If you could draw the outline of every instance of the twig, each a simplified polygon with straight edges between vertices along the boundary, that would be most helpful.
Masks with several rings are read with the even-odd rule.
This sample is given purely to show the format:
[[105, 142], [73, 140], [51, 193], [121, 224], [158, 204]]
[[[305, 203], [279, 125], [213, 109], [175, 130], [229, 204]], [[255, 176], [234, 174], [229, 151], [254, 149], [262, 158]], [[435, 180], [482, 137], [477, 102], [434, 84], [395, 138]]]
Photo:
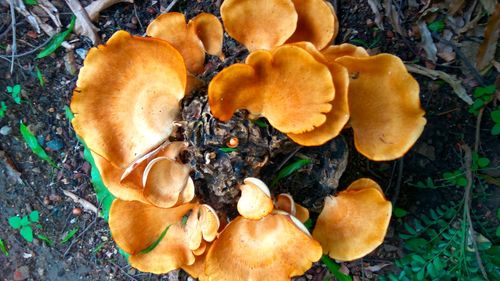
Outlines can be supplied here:
[[137, 279], [132, 276], [124, 270], [118, 265], [110, 260], [108, 262], [112, 264], [116, 267], [124, 274], [129, 278], [132, 280], [138, 281], [137, 280]]
[[399, 197], [400, 189], [402, 181], [403, 174], [404, 162], [403, 161], [404, 157], [401, 157], [399, 161], [398, 177], [396, 183], [395, 189], [391, 202], [393, 206], [395, 206], [398, 198]]
[[[13, 57], [17, 58], [26, 56], [32, 54], [38, 50], [42, 48], [48, 44], [52, 39], [55, 36], [52, 36], [49, 38], [40, 45], [36, 47], [29, 51], [23, 53], [17, 54]], [[2, 57], [6, 58], [7, 56], [0, 55], [0, 57]]]
[[295, 150], [290, 153], [280, 164], [277, 168], [276, 171], [282, 170], [280, 169], [297, 153], [302, 147], [303, 146], [298, 146]]
[[71, 249], [73, 245], [77, 243], [79, 238], [84, 234], [96, 223], [98, 215], [96, 213], [96, 216], [94, 220], [76, 237], [68, 247], [63, 254], [63, 257], [65, 257], [68, 253], [70, 249]]
[[170, 11], [175, 5], [178, 1], [179, 0], [172, 0], [170, 4], [166, 7], [165, 12], [165, 13]]
[[11, 58], [10, 72], [12, 75], [14, 67], [15, 55], [17, 50], [16, 35], [16, 26], [15, 11], [14, 0], [9, 0], [10, 6], [11, 19], [12, 39]]
[[474, 152], [478, 152], [479, 151], [480, 135], [480, 131], [482, 118], [485, 106], [487, 105], [485, 105], [479, 110], [478, 115], [476, 121], [475, 141], [474, 146]]
[[134, 14], [138, 22], [141, 29], [141, 32], [144, 32], [145, 30], [143, 25], [138, 15], [137, 10], [136, 4], [135, 3], [133, 4], [134, 10]]
[[81, 205], [83, 208], [83, 209], [94, 213], [97, 215], [98, 215], [98, 211], [97, 207], [88, 201], [84, 199], [79, 197], [73, 193], [69, 191], [65, 190], [62, 190], [64, 194], [65, 195], [71, 199], [76, 203]]
[[[465, 189], [464, 200], [464, 210], [466, 218], [468, 222], [469, 227], [470, 239], [472, 243], [479, 268], [485, 280], [489, 280], [487, 274], [483, 265], [481, 257], [478, 249], [477, 244], [475, 233], [473, 227], [470, 211], [470, 195], [473, 182], [472, 172], [471, 168], [472, 162], [472, 154], [471, 150], [469, 146], [464, 143], [461, 147], [464, 151], [465, 155], [464, 159], [465, 163], [464, 162], [466, 173], [467, 185]], [[478, 142], [476, 138], [476, 146]]]

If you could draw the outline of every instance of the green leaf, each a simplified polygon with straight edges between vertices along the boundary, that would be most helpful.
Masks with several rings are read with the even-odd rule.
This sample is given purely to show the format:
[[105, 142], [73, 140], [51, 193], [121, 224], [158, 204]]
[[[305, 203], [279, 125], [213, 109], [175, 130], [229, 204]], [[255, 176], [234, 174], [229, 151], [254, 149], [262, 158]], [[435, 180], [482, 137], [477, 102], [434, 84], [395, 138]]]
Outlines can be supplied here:
[[238, 148], [233, 148], [225, 147], [223, 148], [219, 148], [219, 151], [226, 153], [228, 153], [233, 152], [238, 150]]
[[31, 227], [32, 226], [23, 226], [20, 231], [21, 236], [28, 242], [32, 242], [33, 240], [33, 231]]
[[496, 124], [500, 124], [500, 108], [499, 108], [495, 110], [490, 113], [491, 118]]
[[396, 207], [393, 211], [394, 216], [398, 218], [401, 218], [407, 215], [408, 213], [407, 211], [401, 208]]
[[7, 86], [7, 92], [10, 93], [16, 104], [21, 104], [21, 86], [18, 84], [17, 84], [12, 87], [11, 86]]
[[498, 208], [496, 212], [496, 216], [499, 221], [500, 219], [500, 208]]
[[4, 101], [0, 102], [0, 119], [4, 117], [6, 113], [7, 109], [7, 107]]
[[458, 177], [456, 180], [456, 185], [463, 187], [466, 187], [468, 183], [467, 179], [465, 177], [461, 176], [462, 177]]
[[483, 87], [476, 87], [473, 94], [475, 96], [473, 97], [479, 98], [485, 95], [492, 95], [496, 90], [496, 88], [494, 84]]
[[98, 244], [92, 251], [93, 254], [94, 252], [94, 254], [100, 251], [105, 244], [107, 242], [102, 242]]
[[345, 274], [340, 271], [340, 265], [339, 265], [332, 260], [329, 256], [323, 255], [321, 259], [321, 261], [325, 264], [328, 269], [335, 277], [338, 281], [352, 281], [352, 278], [349, 276]]
[[20, 130], [23, 137], [28, 147], [40, 158], [46, 161], [52, 166], [55, 168], [58, 166], [53, 161], [47, 154], [43, 149], [38, 142], [37, 138], [30, 132], [27, 126], [25, 126], [21, 121], [20, 126]]
[[258, 127], [263, 128], [267, 128], [268, 126], [268, 124], [262, 119], [255, 119], [257, 120], [252, 120], [252, 123], [256, 124]]
[[41, 87], [44, 87], [45, 85], [45, 81], [43, 76], [39, 68], [37, 67], [39, 66], [35, 66], [35, 69], [38, 80]]
[[296, 171], [313, 162], [309, 159], [300, 159], [286, 166], [282, 169], [279, 172], [276, 178], [272, 181], [271, 185], [272, 187], [276, 185], [280, 180], [287, 177]]
[[23, 0], [23, 2], [27, 5], [37, 5], [38, 3], [38, 1], [36, 0]]
[[[491, 131], [491, 134], [495, 136], [500, 135], [500, 124], [496, 124], [492, 127]], [[1, 113], [0, 116], [1, 118]]]
[[46, 236], [41, 234], [37, 234], [36, 237], [41, 240], [45, 242], [48, 246], [52, 246], [54, 243], [53, 241]]
[[61, 244], [63, 244], [67, 242], [78, 232], [79, 228], [78, 227], [74, 227], [76, 228], [71, 229], [61, 241]]
[[8, 221], [10, 226], [14, 229], [18, 229], [22, 226], [21, 223], [21, 218], [18, 216], [11, 216], [13, 217], [9, 217]]
[[39, 212], [35, 210], [36, 211], [32, 211], [29, 215], [29, 220], [32, 222], [39, 222]]
[[495, 233], [497, 237], [500, 237], [500, 226], [497, 226], [496, 231], [496, 233]]
[[21, 226], [27, 226], [31, 224], [28, 218], [28, 216], [23, 216], [21, 219]]
[[0, 239], [0, 250], [5, 256], [9, 256], [9, 253], [2, 239]]
[[75, 24], [76, 18], [75, 16], [72, 16], [70, 24], [67, 30], [64, 31], [54, 36], [46, 48], [45, 48], [38, 54], [36, 58], [39, 59], [43, 58], [48, 56], [57, 50], [64, 41], [68, 35], [72, 32]]
[[484, 168], [488, 166], [489, 166], [490, 162], [491, 161], [487, 158], [483, 157], [477, 160], [477, 163], [480, 168]]
[[312, 230], [313, 222], [310, 218], [305, 222], [304, 221], [304, 226], [310, 231]]
[[158, 246], [158, 245], [162, 240], [166, 234], [171, 225], [168, 225], [160, 235], [156, 241], [154, 241], [151, 245], [144, 249], [145, 250], [140, 251], [140, 254], [146, 254], [150, 252], [155, 248]]
[[433, 32], [440, 32], [444, 29], [445, 25], [444, 20], [436, 20], [427, 25], [429, 29], [429, 30]]

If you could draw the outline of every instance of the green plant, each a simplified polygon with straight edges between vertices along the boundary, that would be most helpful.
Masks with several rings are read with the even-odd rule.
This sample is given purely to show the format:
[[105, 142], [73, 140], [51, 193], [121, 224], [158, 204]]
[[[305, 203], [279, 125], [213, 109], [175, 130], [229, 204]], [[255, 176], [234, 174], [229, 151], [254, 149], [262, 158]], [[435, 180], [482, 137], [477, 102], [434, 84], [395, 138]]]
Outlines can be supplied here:
[[9, 253], [2, 239], [0, 239], [0, 250], [5, 256], [9, 256]]
[[469, 112], [477, 116], [479, 114], [479, 110], [480, 110], [488, 103], [493, 100], [493, 94], [495, 93], [496, 89], [495, 84], [494, 86], [493, 84], [488, 86], [475, 88], [473, 95], [476, 98], [471, 106], [470, 105]]
[[34, 153], [40, 158], [43, 160], [47, 161], [52, 167], [56, 168], [57, 166], [54, 161], [50, 158], [45, 151], [40, 145], [38, 142], [37, 138], [32, 134], [26, 125], [24, 125], [21, 121], [20, 126], [20, 131], [26, 144], [32, 151]]
[[73, 30], [76, 21], [76, 17], [72, 16], [70, 24], [67, 30], [64, 31], [54, 36], [47, 46], [38, 54], [36, 58], [39, 59], [43, 58], [48, 56], [57, 50], [68, 36], [70, 35]]
[[6, 113], [7, 109], [7, 107], [5, 103], [6, 102], [1, 101], [3, 102], [0, 102], [0, 119], [4, 117]]
[[494, 123], [494, 125], [491, 130], [491, 134], [495, 136], [500, 135], [500, 107], [497, 107], [497, 109], [491, 112], [490, 116], [492, 120]]
[[440, 32], [445, 28], [445, 24], [444, 20], [440, 19], [441, 20], [436, 20], [428, 24], [428, 29], [433, 32], [439, 33]]
[[17, 84], [13, 86], [7, 86], [7, 91], [11, 96], [17, 104], [21, 104], [21, 86], [18, 84]]
[[32, 242], [34, 237], [33, 234], [33, 227], [40, 228], [42, 227], [39, 223], [39, 211], [32, 211], [29, 215], [21, 217], [17, 216], [13, 216], [8, 219], [9, 225], [14, 229], [19, 230], [20, 235], [28, 242]]
[[63, 244], [67, 242], [72, 239], [77, 232], [78, 232], [79, 228], [77, 227], [75, 228], [74, 228], [67, 232], [67, 233], [61, 241], [61, 244]]

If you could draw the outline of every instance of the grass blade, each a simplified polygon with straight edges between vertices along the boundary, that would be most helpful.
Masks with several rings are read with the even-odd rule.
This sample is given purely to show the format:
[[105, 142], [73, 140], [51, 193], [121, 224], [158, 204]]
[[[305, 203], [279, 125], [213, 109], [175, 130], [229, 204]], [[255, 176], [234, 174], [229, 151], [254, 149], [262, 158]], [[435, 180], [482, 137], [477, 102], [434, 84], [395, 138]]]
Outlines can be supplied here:
[[171, 225], [168, 225], [161, 234], [157, 240], [152, 243], [152, 244], [145, 249], [139, 252], [142, 254], [146, 254], [150, 252], [157, 247], [160, 242], [162, 241]]
[[73, 30], [75, 24], [76, 18], [75, 16], [72, 16], [70, 25], [69, 25], [68, 29], [54, 36], [52, 40], [49, 42], [48, 46], [41, 51], [37, 56], [36, 58], [39, 59], [43, 58], [48, 56], [54, 52], [59, 48], [66, 38]]
[[280, 180], [287, 177], [296, 171], [313, 162], [309, 159], [300, 159], [286, 166], [281, 170], [279, 172], [276, 178], [272, 181], [271, 185], [272, 187], [276, 185]]
[[63, 244], [67, 242], [78, 232], [79, 228], [77, 227], [72, 229], [71, 229], [61, 241], [61, 244]]
[[340, 271], [340, 265], [339, 265], [332, 260], [331, 258], [325, 255], [323, 257], [322, 255], [321, 261], [326, 265], [330, 272], [334, 275], [337, 280], [342, 281], [352, 281], [352, 278], [349, 276], [341, 272]]
[[9, 256], [9, 253], [2, 239], [0, 239], [0, 250], [5, 256]]
[[27, 126], [25, 126], [21, 121], [20, 126], [20, 131], [23, 137], [23, 138], [27, 145], [32, 151], [34, 153], [40, 158], [46, 161], [52, 166], [57, 169], [57, 166], [54, 161], [50, 158], [42, 147], [41, 147], [36, 138], [29, 130]]

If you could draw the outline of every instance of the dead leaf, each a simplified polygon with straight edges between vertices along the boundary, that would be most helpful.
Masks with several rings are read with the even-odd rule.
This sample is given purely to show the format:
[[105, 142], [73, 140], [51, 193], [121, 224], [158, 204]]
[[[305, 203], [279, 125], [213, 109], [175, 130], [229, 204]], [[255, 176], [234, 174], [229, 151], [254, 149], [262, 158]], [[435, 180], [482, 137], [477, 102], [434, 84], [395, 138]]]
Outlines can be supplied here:
[[495, 11], [489, 18], [485, 32], [485, 37], [479, 48], [479, 51], [476, 59], [476, 63], [478, 70], [482, 70], [488, 67], [493, 60], [496, 52], [497, 44], [500, 34], [500, 3], [496, 5]]
[[[134, 3], [134, 0], [96, 0], [98, 1], [94, 1], [85, 7], [85, 9], [91, 21], [93, 22], [97, 21], [101, 12], [106, 9], [118, 3], [124, 2], [125, 3]], [[76, 34], [82, 34], [82, 26], [80, 22], [81, 21], [77, 21], [74, 29]]]
[[372, 266], [364, 267], [364, 269], [372, 272], [377, 272], [381, 270], [383, 268], [392, 264], [388, 263], [384, 263], [382, 264], [374, 265]]
[[487, 13], [489, 15], [493, 14], [496, 8], [494, 7], [498, 5], [497, 2], [497, 0], [480, 0], [480, 2], [484, 9]]
[[437, 48], [434, 42], [433, 41], [432, 36], [428, 28], [426, 23], [423, 21], [418, 22], [421, 38], [421, 44], [426, 54], [426, 58], [427, 58], [433, 62], [437, 62]]
[[375, 17], [374, 21], [379, 29], [384, 30], [383, 22], [382, 21], [382, 16], [380, 12], [380, 11], [382, 8], [382, 7], [379, 0], [368, 0], [368, 3], [371, 9], [375, 16]]
[[65, 0], [71, 10], [75, 15], [82, 28], [81, 33], [79, 34], [89, 37], [94, 45], [99, 43], [100, 39], [97, 33], [97, 29], [90, 20], [89, 16], [86, 11], [78, 0]]
[[446, 73], [441, 71], [428, 69], [419, 65], [411, 64], [406, 64], [406, 67], [408, 70], [410, 72], [422, 75], [430, 78], [434, 80], [441, 79], [450, 85], [453, 89], [456, 95], [465, 102], [470, 105], [474, 104], [472, 98], [468, 96], [465, 89], [459, 80], [454, 75], [450, 75]]

